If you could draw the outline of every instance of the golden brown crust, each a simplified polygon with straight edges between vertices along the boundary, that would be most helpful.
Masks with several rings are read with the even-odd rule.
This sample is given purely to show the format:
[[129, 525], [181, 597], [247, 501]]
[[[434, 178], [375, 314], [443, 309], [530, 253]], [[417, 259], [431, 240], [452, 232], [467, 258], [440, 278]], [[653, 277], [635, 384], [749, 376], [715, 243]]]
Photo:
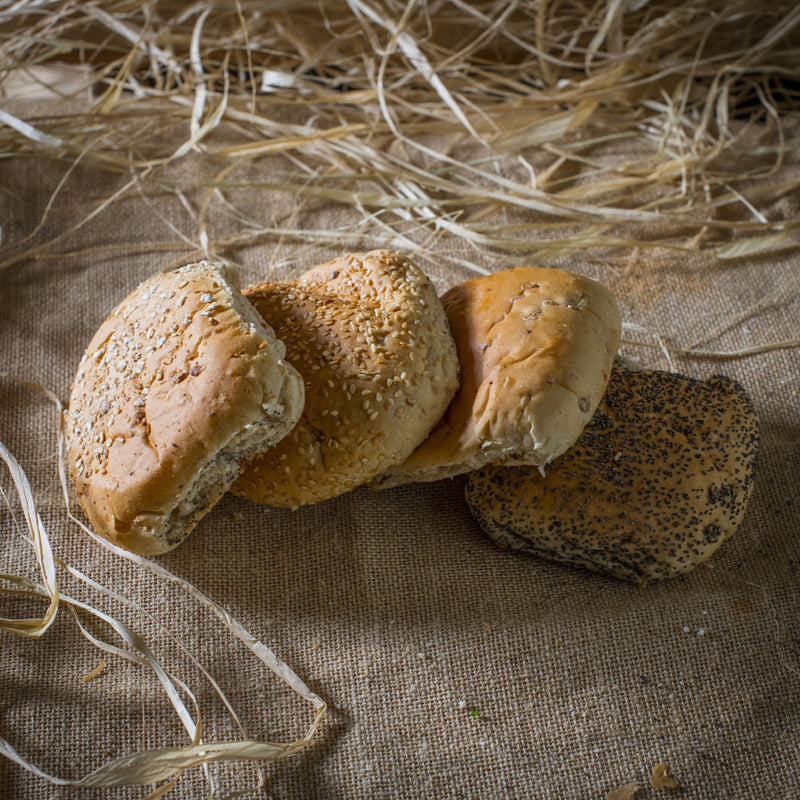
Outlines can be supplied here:
[[238, 460], [270, 446], [293, 426], [303, 405], [302, 386], [298, 373], [283, 361], [284, 349], [237, 290], [235, 273], [225, 267], [204, 262], [153, 277], [139, 286], [103, 323], [87, 349], [74, 382], [68, 415], [70, 469], [80, 501], [96, 531], [117, 544], [135, 552], [154, 554], [175, 547], [227, 489], [238, 472]]
[[614, 368], [605, 398], [577, 443], [549, 467], [544, 478], [536, 468], [489, 466], [467, 477], [466, 499], [480, 526], [501, 546], [600, 571], [640, 584], [685, 573], [709, 558], [740, 525], [752, 490], [759, 441], [757, 415], [743, 389], [732, 380], [716, 376], [705, 382], [669, 373]]
[[382, 476], [374, 485], [381, 488], [414, 481], [428, 481], [459, 474], [493, 462], [544, 465], [565, 451], [577, 438], [601, 399], [619, 342], [621, 327], [620, 313], [611, 292], [599, 282], [565, 271], [545, 268], [522, 267], [468, 280], [450, 289], [442, 299], [456, 343], [461, 370], [460, 389], [433, 432], [407, 460]]
[[304, 377], [307, 399], [303, 416], [289, 436], [265, 456], [255, 459], [243, 472], [233, 490], [253, 501], [276, 506], [295, 507], [335, 497], [364, 483], [407, 456], [426, 435], [445, 410], [457, 387], [458, 364], [447, 320], [433, 284], [417, 267], [399, 253], [376, 251], [364, 254], [350, 254], [312, 269], [290, 283], [265, 283], [244, 290], [246, 295], [287, 346], [287, 358]]

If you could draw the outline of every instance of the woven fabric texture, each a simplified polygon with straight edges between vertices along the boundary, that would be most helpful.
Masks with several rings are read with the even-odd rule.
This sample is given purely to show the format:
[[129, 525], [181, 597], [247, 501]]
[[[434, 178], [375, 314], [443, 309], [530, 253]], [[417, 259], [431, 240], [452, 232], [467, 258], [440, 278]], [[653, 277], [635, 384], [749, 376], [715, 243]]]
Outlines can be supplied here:
[[[330, 707], [311, 745], [265, 770], [262, 789], [251, 765], [231, 764], [211, 768], [221, 795], [244, 788], [250, 797], [338, 800], [353, 798], [560, 798], [600, 800], [619, 787], [636, 782], [640, 799], [797, 798], [800, 794], [800, 645], [796, 635], [800, 602], [800, 348], [785, 348], [734, 358], [681, 357], [678, 350], [736, 351], [800, 336], [800, 241], [766, 255], [720, 260], [703, 251], [633, 250], [571, 254], [552, 263], [605, 281], [619, 299], [627, 325], [623, 352], [646, 364], [703, 378], [716, 373], [735, 377], [752, 396], [761, 420], [762, 447], [755, 490], [742, 528], [709, 562], [683, 578], [642, 588], [498, 549], [478, 529], [465, 504], [461, 479], [375, 492], [364, 489], [297, 511], [263, 508], [227, 495], [180, 548], [158, 561], [211, 596], [291, 666]], [[0, 372], [44, 385], [65, 401], [82, 351], [104, 317], [139, 281], [190, 256], [196, 221], [173, 192], [130, 192], [104, 210], [94, 211], [127, 180], [96, 168], [6, 159], [3, 169], [0, 215], [6, 244], [31, 235], [46, 248], [0, 272]], [[62, 585], [140, 631], [167, 667], [194, 688], [209, 742], [242, 738], [181, 645], [198, 657], [232, 700], [249, 738], [288, 741], [302, 736], [314, 712], [258, 662], [181, 589], [103, 550], [66, 518], [57, 474], [56, 415], [51, 403], [31, 388], [5, 377], [0, 382], [0, 438], [27, 471], [56, 555], [140, 606], [130, 609], [64, 575]], [[148, 748], [185, 745], [189, 739], [150, 673], [122, 658], [96, 650], [83, 636], [66, 607], [40, 641], [3, 635], [0, 650], [0, 735], [28, 760], [51, 775], [76, 780], [110, 759]], [[287, 275], [340, 254], [348, 248], [273, 240], [246, 244], [234, 254], [245, 283]], [[89, 790], [54, 784], [0, 758], [0, 796], [7, 798], [140, 798], [148, 793], [142, 786]], [[292, 197], [263, 198], [256, 189], [241, 189], [236, 205], [260, 220], [288, 219], [292, 213], [315, 216], [320, 230], [348, 222], [322, 203], [294, 211]], [[2, 483], [14, 511], [0, 511], [0, 549], [4, 572], [37, 575], [7, 474]], [[469, 273], [449, 264], [468, 253], [468, 244], [442, 238], [447, 264], [431, 249], [422, 264], [442, 291]], [[206, 796], [203, 771], [190, 770], [169, 796], [184, 799]], [[765, 211], [784, 219], [800, 217], [800, 198], [784, 195]], [[657, 791], [650, 786], [651, 771], [663, 762], [682, 789]], [[41, 613], [40, 603], [8, 596], [1, 616]], [[198, 153], [174, 168], [177, 186], [182, 170], [214, 172]], [[235, 223], [220, 212], [213, 233], [220, 237]], [[116, 643], [113, 634], [88, 621], [91, 630]], [[785, 175], [795, 177], [799, 166], [787, 157]], [[102, 673], [83, 681], [102, 661]]]

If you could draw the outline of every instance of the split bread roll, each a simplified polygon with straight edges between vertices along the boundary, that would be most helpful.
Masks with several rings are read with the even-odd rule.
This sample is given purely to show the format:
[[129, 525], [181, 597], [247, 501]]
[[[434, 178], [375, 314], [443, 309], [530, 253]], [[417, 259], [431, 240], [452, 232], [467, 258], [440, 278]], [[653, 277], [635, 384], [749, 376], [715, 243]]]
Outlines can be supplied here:
[[81, 503], [96, 532], [127, 550], [148, 555], [163, 553], [178, 545], [234, 482], [244, 461], [269, 448], [289, 432], [301, 414], [304, 397], [301, 377], [284, 359], [285, 349], [239, 291], [237, 276], [228, 266], [203, 262], [147, 279], [111, 313], [89, 344], [74, 382], [68, 411], [69, 467]]
[[403, 462], [387, 471], [371, 485], [380, 489], [407, 483], [432, 481], [472, 471], [490, 463], [511, 463], [543, 466], [571, 447], [591, 417], [605, 390], [621, 335], [621, 315], [612, 293], [597, 281], [566, 271], [547, 268], [521, 267], [467, 280], [453, 287], [441, 297], [457, 347], [461, 371], [459, 391], [430, 436]]
[[665, 372], [637, 371], [615, 367], [604, 400], [577, 443], [548, 468], [544, 478], [536, 468], [489, 466], [467, 477], [466, 500], [479, 525], [500, 546], [613, 575], [640, 584], [685, 573], [709, 558], [739, 527], [752, 490], [759, 440], [757, 414], [741, 386], [729, 379], [716, 376], [705, 382]]
[[397, 252], [375, 251], [363, 254], [350, 254], [314, 268], [289, 283], [264, 283], [245, 289], [245, 294], [286, 345], [287, 357], [305, 380], [306, 402], [302, 417], [290, 434], [272, 450], [249, 463], [234, 487], [234, 492], [258, 503], [292, 508], [333, 498], [366, 483], [392, 465], [405, 459], [430, 431], [446, 409], [458, 386], [458, 361], [447, 319], [434, 285], [419, 268]]

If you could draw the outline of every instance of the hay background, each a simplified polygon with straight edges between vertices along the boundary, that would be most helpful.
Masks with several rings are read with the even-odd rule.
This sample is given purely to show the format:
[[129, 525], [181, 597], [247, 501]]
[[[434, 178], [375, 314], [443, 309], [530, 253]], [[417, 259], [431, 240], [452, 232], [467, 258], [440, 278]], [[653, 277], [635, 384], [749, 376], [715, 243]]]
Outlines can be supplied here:
[[[589, 187], [591, 201], [611, 220], [588, 239], [586, 222], [569, 215], [557, 228], [551, 216], [483, 197], [487, 186], [478, 184], [457, 229], [436, 226], [441, 214], [461, 208], [468, 171], [434, 193], [435, 158], [395, 139], [374, 101], [337, 105], [317, 82], [320, 95], [256, 98], [274, 130], [225, 116], [195, 150], [163, 163], [190, 135], [190, 108], [175, 103], [168, 119], [163, 98], [120, 96], [115, 107], [88, 112], [86, 92], [56, 102], [46, 92], [34, 105], [15, 89], [3, 102], [5, 110], [66, 142], [54, 149], [3, 128], [6, 157], [1, 163], [0, 371], [40, 382], [65, 399], [81, 352], [104, 317], [142, 278], [201, 254], [204, 231], [211, 251], [236, 262], [246, 282], [292, 272], [357, 247], [405, 244], [442, 289], [478, 270], [542, 259], [606, 281], [619, 298], [626, 322], [645, 328], [624, 351], [653, 366], [668, 367], [655, 335], [665, 342], [675, 369], [700, 377], [724, 371], [749, 389], [762, 419], [763, 450], [756, 488], [744, 525], [710, 563], [684, 578], [643, 590], [494, 549], [468, 516], [458, 480], [373, 493], [363, 490], [296, 512], [260, 508], [227, 496], [183, 546], [161, 561], [215, 598], [288, 662], [331, 706], [322, 730], [307, 750], [265, 770], [266, 786], [248, 796], [295, 798], [601, 798], [631, 780], [643, 787], [636, 798], [794, 798], [800, 794], [800, 641], [795, 633], [800, 599], [800, 352], [796, 347], [722, 361], [680, 356], [681, 348], [732, 351], [800, 336], [799, 158], [793, 145], [776, 161], [780, 139], [773, 115], [735, 121], [720, 164], [696, 152], [697, 194], [683, 195], [686, 207], [676, 218], [620, 221], [607, 209], [641, 209], [648, 200], [678, 207], [680, 173], [660, 183], [653, 140], [639, 135], [579, 148], [604, 170], [567, 160], [552, 174], [570, 179], [559, 188]], [[0, 651], [0, 733], [38, 767], [75, 779], [114, 756], [186, 740], [154, 684], [135, 667], [108, 656], [102, 676], [82, 684], [100, 658], [64, 612], [40, 642], [4, 637]], [[175, 589], [102, 551], [66, 520], [57, 484], [53, 408], [28, 389], [4, 380], [0, 384], [0, 437], [28, 471], [57, 554], [150, 609], [198, 654], [229, 693], [253, 737], [287, 739], [302, 735], [312, 713]], [[542, 176], [558, 157], [533, 138], [506, 151], [468, 136], [423, 81], [392, 98], [415, 103], [398, 121], [434, 151], [446, 151], [461, 162], [491, 153], [494, 173], [528, 187], [530, 174], [520, 155]], [[148, 635], [159, 655], [198, 689], [210, 739], [236, 736], [217, 701], [162, 629], [103, 598], [91, 598]], [[367, 189], [400, 198], [397, 176], [367, 158], [370, 152], [399, 154], [404, 164], [429, 169], [415, 184], [430, 195], [433, 214], [371, 213], [353, 198]], [[372, 127], [340, 140], [355, 148], [348, 159], [330, 143], [305, 142], [228, 167], [231, 144], [268, 141], [291, 128], [352, 124], [356, 113]], [[52, 786], [2, 759], [0, 796], [12, 798], [143, 798], [142, 787], [91, 791]], [[0, 516], [2, 562], [6, 571], [34, 572], [10, 513]], [[778, 232], [784, 237], [744, 258], [719, 258], [717, 247]], [[797, 100], [788, 93], [779, 108], [783, 142], [800, 142]], [[253, 769], [234, 765], [215, 769], [224, 794], [254, 783]], [[647, 789], [650, 770], [664, 760], [682, 788], [674, 793]], [[447, 40], [422, 37], [424, 23], [408, 21], [430, 58], [445, 59]], [[319, 36], [290, 15], [281, 19], [284, 42]], [[197, 772], [187, 774], [171, 796], [204, 797], [204, 780]], [[742, 203], [715, 206], [700, 199], [730, 197], [726, 185], [751, 198], [764, 223]], [[630, 123], [630, 103], [593, 124], [604, 133]], [[779, 69], [789, 47], [785, 38], [759, 61]], [[519, 96], [511, 118], [542, 113], [532, 97]], [[621, 179], [631, 163], [650, 166], [626, 189]], [[557, 145], [578, 144], [591, 133], [582, 128], [565, 133]], [[353, 10], [327, 3], [327, 12], [355, 26]], [[105, 57], [116, 48], [122, 61], [129, 45], [108, 36]], [[397, 77], [409, 64], [393, 52], [387, 62]], [[591, 188], [622, 164], [606, 193]], [[744, 82], [768, 84], [763, 65]], [[386, 30], [360, 21], [385, 46]], [[133, 162], [145, 153], [159, 162], [148, 169]], [[431, 19], [456, 5], [425, 6]], [[282, 65], [303, 48], [285, 46]], [[652, 24], [662, 7], [643, 5]], [[463, 233], [493, 236], [472, 245]], [[3, 615], [21, 610], [4, 598]], [[191, 100], [196, 85], [175, 90]], [[485, 96], [485, 114], [501, 113]], [[230, 106], [250, 102], [245, 91]], [[16, 39], [4, 36], [6, 55]]]

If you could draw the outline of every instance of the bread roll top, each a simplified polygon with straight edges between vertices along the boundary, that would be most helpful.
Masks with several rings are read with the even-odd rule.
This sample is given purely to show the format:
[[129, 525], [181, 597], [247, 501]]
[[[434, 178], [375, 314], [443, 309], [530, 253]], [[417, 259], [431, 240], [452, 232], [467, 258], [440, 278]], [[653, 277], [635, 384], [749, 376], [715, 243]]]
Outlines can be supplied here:
[[127, 549], [145, 553], [163, 552], [178, 543], [231, 484], [238, 473], [238, 461], [270, 447], [295, 424], [303, 405], [303, 387], [298, 373], [284, 361], [285, 349], [238, 291], [236, 274], [227, 266], [204, 262], [152, 277], [140, 285], [107, 318], [89, 344], [73, 384], [68, 413], [69, 456], [71, 472], [79, 498], [95, 530]]
[[276, 506], [294, 507], [330, 499], [365, 483], [404, 458], [425, 438], [444, 412], [458, 386], [458, 360], [446, 316], [434, 284], [416, 265], [399, 253], [383, 251], [347, 255], [307, 271], [293, 282], [263, 283], [244, 290], [246, 295], [287, 346], [287, 358], [303, 375], [307, 399], [302, 418], [288, 437], [269, 453], [252, 461], [235, 485], [235, 491], [253, 501]]
[[615, 300], [609, 290], [597, 281], [559, 269], [521, 267], [467, 280], [453, 287], [441, 297], [456, 344], [461, 371], [460, 386], [455, 398], [431, 434], [406, 461], [379, 478], [376, 485], [381, 488], [408, 482], [434, 480], [467, 472], [490, 462], [544, 465], [565, 451], [578, 437], [603, 395], [620, 338], [622, 320]]

